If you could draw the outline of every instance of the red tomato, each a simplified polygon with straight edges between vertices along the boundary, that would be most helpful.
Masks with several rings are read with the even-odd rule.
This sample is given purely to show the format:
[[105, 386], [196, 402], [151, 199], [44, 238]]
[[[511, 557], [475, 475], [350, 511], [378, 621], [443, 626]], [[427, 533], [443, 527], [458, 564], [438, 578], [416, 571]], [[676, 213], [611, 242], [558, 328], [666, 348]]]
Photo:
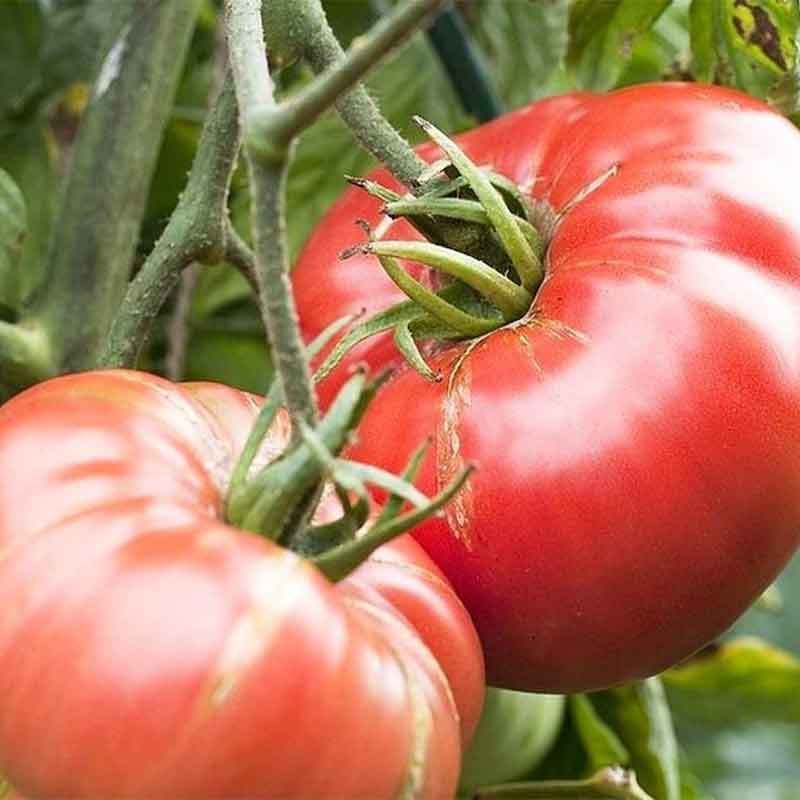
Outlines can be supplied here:
[[[442, 519], [426, 521], [414, 534], [452, 582], [473, 617], [485, 649], [489, 682], [511, 688], [562, 692], [602, 687], [654, 674], [693, 652], [728, 626], [778, 573], [799, 544], [800, 500], [800, 137], [791, 124], [759, 102], [733, 91], [695, 84], [637, 86], [604, 96], [579, 94], [539, 101], [465, 135], [458, 141], [473, 160], [511, 178], [534, 198], [554, 223], [548, 242], [545, 278], [526, 317], [477, 341], [441, 346], [429, 362], [445, 379], [436, 385], [403, 368], [382, 390], [369, 412], [350, 456], [396, 471], [422, 438], [436, 437], [420, 482], [431, 493], [469, 461], [479, 469]], [[362, 307], [379, 310], [402, 297], [369, 255], [338, 262], [336, 253], [359, 239], [351, 221], [360, 217], [378, 226], [379, 203], [350, 188], [318, 226], [301, 257], [293, 278], [306, 337], [312, 337], [330, 321]], [[396, 352], [386, 334], [349, 357], [379, 366], [396, 361]], [[386, 238], [420, 238], [404, 221], [380, 232]], [[346, 363], [322, 390], [325, 398], [347, 372]]]
[[[258, 406], [251, 397], [221, 385], [178, 385], [139, 372], [93, 372], [56, 379], [31, 389], [0, 408], [0, 695], [0, 770], [25, 796], [82, 798], [341, 797], [396, 797], [402, 787], [417, 784], [421, 796], [438, 798], [452, 794], [457, 782], [461, 745], [474, 728], [482, 700], [483, 670], [477, 639], [465, 610], [438, 570], [409, 537], [382, 548], [346, 580], [333, 586], [304, 560], [262, 538], [234, 530], [220, 521], [221, 494]], [[273, 454], [284, 444], [289, 426], [284, 416], [274, 426], [268, 448]]]

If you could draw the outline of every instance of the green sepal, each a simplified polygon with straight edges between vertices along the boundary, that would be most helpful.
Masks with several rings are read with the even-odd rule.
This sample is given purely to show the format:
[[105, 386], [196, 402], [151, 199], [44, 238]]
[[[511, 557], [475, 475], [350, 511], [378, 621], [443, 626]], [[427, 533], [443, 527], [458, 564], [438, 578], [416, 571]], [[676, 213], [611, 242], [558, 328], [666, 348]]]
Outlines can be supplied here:
[[363, 246], [363, 250], [374, 254], [379, 257], [385, 256], [410, 260], [440, 271], [465, 283], [498, 308], [509, 322], [524, 315], [529, 308], [533, 298], [528, 291], [484, 263], [463, 253], [430, 242], [382, 240], [369, 242]]
[[372, 196], [380, 200], [385, 203], [395, 202], [403, 199], [401, 195], [375, 181], [369, 179], [351, 176], [345, 176], [345, 179], [352, 185], [362, 189]]
[[[445, 325], [459, 332], [465, 337], [480, 336], [496, 328], [495, 320], [487, 321], [465, 312], [426, 287], [402, 269], [394, 258], [376, 252], [382, 243], [375, 243], [369, 247], [377, 254], [382, 267], [397, 286], [421, 308]], [[427, 243], [417, 243], [422, 247], [443, 250], [440, 246]], [[396, 243], [387, 243], [391, 249]]]
[[471, 188], [484, 208], [525, 288], [532, 293], [541, 281], [543, 273], [539, 259], [517, 223], [517, 219], [509, 210], [501, 194], [493, 185], [484, 172], [477, 167], [455, 143], [429, 122], [416, 116], [415, 120], [446, 154], [462, 176], [466, 178]]
[[[491, 225], [488, 215], [484, 207], [478, 201], [455, 197], [446, 197], [430, 198], [426, 196], [421, 198], [407, 199], [402, 199], [386, 203], [384, 211], [389, 217], [416, 217], [422, 215], [447, 218], [489, 226]], [[534, 226], [526, 219], [515, 217], [522, 232], [537, 255], [541, 255], [541, 241], [538, 233]]]
[[441, 373], [434, 371], [427, 363], [423, 356], [411, 331], [410, 322], [405, 322], [395, 327], [394, 338], [395, 344], [408, 363], [421, 375], [427, 380], [434, 382], [439, 382], [442, 378]]
[[[381, 332], [393, 329], [407, 322], [416, 338], [421, 338], [417, 332], [430, 331], [429, 337], [453, 339], [463, 338], [463, 335], [444, 325], [421, 309], [414, 301], [408, 300], [399, 303], [383, 311], [377, 313], [352, 328], [345, 336], [341, 338], [314, 374], [314, 382], [320, 382], [332, 372], [348, 352], [361, 342]], [[456, 283], [442, 288], [436, 295], [449, 303], [477, 316], [479, 310], [485, 311], [484, 316], [491, 319], [491, 310], [486, 310], [468, 287]], [[502, 319], [495, 318], [495, 327], [502, 323]]]
[[345, 577], [367, 559], [375, 550], [436, 513], [447, 504], [462, 487], [474, 468], [470, 466], [464, 470], [441, 492], [423, 506], [402, 514], [393, 515], [375, 524], [360, 537], [327, 551], [311, 560], [331, 581], [338, 581]]
[[368, 498], [366, 483], [378, 486], [418, 507], [422, 507], [428, 502], [428, 498], [408, 482], [393, 474], [375, 466], [336, 457], [328, 451], [320, 436], [306, 425], [301, 423], [301, 435], [325, 472], [328, 480], [347, 491], [355, 493], [359, 498]]
[[[323, 480], [323, 470], [316, 456], [302, 439], [298, 444], [261, 470], [242, 490], [241, 503], [247, 510], [239, 524], [243, 529], [258, 532], [277, 541], [281, 540], [292, 512]], [[369, 401], [379, 385], [378, 381], [367, 382], [363, 373], [357, 373], [343, 386], [328, 412], [317, 427], [317, 432], [328, 451], [336, 454], [344, 447], [352, 430], [356, 427]]]
[[307, 526], [295, 535], [288, 544], [293, 551], [307, 558], [315, 557], [354, 538], [356, 533], [366, 522], [369, 516], [369, 502], [360, 497], [355, 504], [351, 505], [341, 518], [325, 524]]
[[[246, 497], [246, 486], [249, 473], [262, 442], [273, 422], [279, 408], [285, 402], [282, 387], [278, 380], [273, 380], [270, 386], [263, 405], [249, 433], [242, 451], [234, 467], [225, 500], [226, 518], [236, 525], [245, 513]], [[346, 316], [336, 320], [324, 329], [306, 348], [307, 357], [311, 359], [327, 345], [333, 337], [352, 321], [352, 317]]]

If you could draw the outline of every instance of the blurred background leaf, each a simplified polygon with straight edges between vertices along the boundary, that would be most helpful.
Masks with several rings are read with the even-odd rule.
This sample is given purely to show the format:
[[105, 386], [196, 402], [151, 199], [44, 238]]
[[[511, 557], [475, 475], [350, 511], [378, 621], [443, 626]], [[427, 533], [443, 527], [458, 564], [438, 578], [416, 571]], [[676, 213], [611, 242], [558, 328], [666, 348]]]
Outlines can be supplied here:
[[22, 193], [17, 185], [8, 173], [0, 168], [0, 319], [11, 319], [17, 307], [18, 295], [18, 266], [27, 229], [25, 202]]
[[793, 0], [693, 0], [690, 13], [692, 56], [692, 70], [697, 79], [736, 87], [760, 97], [766, 97], [770, 91], [795, 64], [797, 51], [795, 38], [800, 20], [800, 8]]
[[608, 90], [616, 86], [625, 68], [633, 57], [635, 48], [670, 4], [670, 0], [574, 0], [570, 7], [567, 62], [574, 71], [577, 85], [582, 88], [600, 91]]
[[672, 704], [685, 720], [717, 726], [738, 726], [752, 722], [775, 721], [800, 724], [800, 660], [760, 639], [747, 637], [730, 640], [720, 645], [708, 648], [684, 664], [665, 673], [664, 680], [669, 688]]

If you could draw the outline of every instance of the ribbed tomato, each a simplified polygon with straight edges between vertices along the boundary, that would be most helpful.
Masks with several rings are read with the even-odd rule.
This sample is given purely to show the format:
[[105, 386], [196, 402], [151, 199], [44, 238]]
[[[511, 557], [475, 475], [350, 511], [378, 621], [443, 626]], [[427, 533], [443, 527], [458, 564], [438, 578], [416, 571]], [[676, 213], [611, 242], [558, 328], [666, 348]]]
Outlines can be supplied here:
[[[489, 681], [510, 688], [560, 692], [596, 688], [651, 675], [680, 660], [726, 628], [772, 580], [798, 546], [800, 497], [800, 136], [793, 126], [760, 102], [734, 91], [694, 83], [636, 86], [606, 95], [577, 94], [544, 100], [470, 132], [458, 140], [472, 160], [514, 180], [537, 204], [547, 242], [545, 276], [526, 317], [477, 340], [440, 346], [429, 361], [445, 378], [434, 384], [403, 368], [382, 390], [367, 416], [351, 456], [395, 471], [423, 436], [436, 437], [421, 482], [432, 493], [468, 461], [479, 469], [442, 520], [428, 520], [414, 534], [450, 579], [472, 615], [485, 648]], [[351, 221], [365, 218], [382, 238], [420, 238], [405, 221], [380, 227], [379, 202], [350, 188], [318, 226], [295, 268], [294, 283], [305, 333], [309, 338], [344, 313], [384, 308], [403, 297], [370, 257], [360, 253], [341, 263], [336, 254], [359, 238]], [[322, 388], [323, 400], [359, 358], [379, 367], [397, 361], [392, 342], [384, 334], [357, 350]]]
[[[221, 521], [221, 493], [258, 407], [252, 397], [217, 384], [177, 385], [140, 372], [94, 372], [55, 379], [21, 394], [0, 409], [0, 770], [27, 797], [180, 799], [184, 798], [397, 797], [403, 792], [437, 799], [454, 793], [462, 744], [476, 723], [483, 692], [482, 658], [469, 617], [440, 572], [408, 536], [382, 548], [348, 578], [334, 586], [302, 559], [264, 539], [232, 529]], [[270, 435], [264, 455], [274, 454], [286, 441], [288, 422], [280, 416]], [[320, 514], [336, 516], [329, 500]]]

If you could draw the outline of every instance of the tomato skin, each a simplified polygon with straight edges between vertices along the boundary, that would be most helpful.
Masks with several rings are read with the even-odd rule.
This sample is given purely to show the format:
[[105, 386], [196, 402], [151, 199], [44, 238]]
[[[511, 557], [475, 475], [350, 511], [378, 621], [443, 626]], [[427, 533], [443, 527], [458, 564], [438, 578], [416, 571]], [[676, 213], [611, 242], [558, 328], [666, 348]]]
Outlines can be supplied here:
[[[232, 529], [220, 521], [221, 491], [258, 408], [254, 400], [241, 392], [209, 384], [180, 386], [142, 373], [115, 371], [62, 377], [34, 387], [0, 408], [0, 621], [0, 770], [24, 796], [85, 798], [394, 797], [413, 771], [408, 760], [423, 754], [421, 797], [451, 796], [457, 781], [461, 746], [476, 725], [483, 693], [482, 659], [473, 628], [456, 595], [416, 543], [406, 537], [381, 549], [346, 580], [332, 586], [304, 560], [264, 539]], [[268, 448], [275, 452], [286, 439], [288, 422], [280, 416]], [[433, 656], [449, 649], [454, 652], [440, 663]]]
[[[427, 520], [414, 534], [454, 585], [476, 623], [485, 651], [489, 683], [528, 691], [561, 692], [595, 689], [651, 675], [686, 657], [731, 624], [777, 574], [798, 546], [800, 526], [800, 169], [800, 137], [794, 127], [762, 104], [735, 91], [694, 84], [636, 86], [604, 96], [572, 95], [531, 105], [463, 136], [459, 142], [474, 160], [508, 176], [551, 207], [557, 220], [548, 249], [545, 279], [526, 318], [479, 341], [444, 347], [429, 361], [445, 378], [435, 385], [402, 368], [369, 410], [351, 457], [397, 470], [421, 439], [436, 439], [420, 481], [432, 493], [467, 462], [479, 468], [443, 520]], [[384, 306], [401, 298], [374, 276], [380, 272], [365, 255], [335, 266], [332, 253], [354, 239], [344, 216], [378, 222], [378, 205], [350, 189], [317, 228], [295, 271], [295, 285], [306, 336], [357, 305]], [[397, 362], [384, 336], [356, 355], [377, 367]], [[387, 237], [420, 238], [404, 224], [390, 227]]]

